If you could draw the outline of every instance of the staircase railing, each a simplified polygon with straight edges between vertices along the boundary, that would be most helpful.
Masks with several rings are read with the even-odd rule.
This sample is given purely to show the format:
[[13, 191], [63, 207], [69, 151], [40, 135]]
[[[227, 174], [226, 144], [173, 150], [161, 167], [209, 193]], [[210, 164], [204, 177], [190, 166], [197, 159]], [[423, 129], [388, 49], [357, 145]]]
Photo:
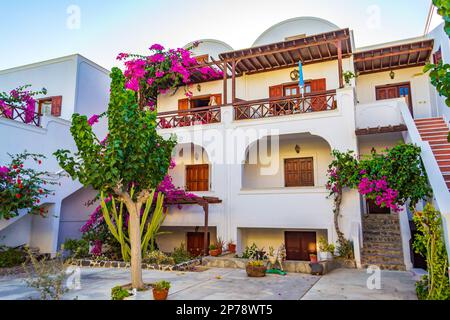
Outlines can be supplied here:
[[405, 102], [399, 102], [399, 105], [403, 118], [408, 129], [409, 136], [412, 142], [421, 148], [421, 155], [424, 166], [428, 176], [429, 182], [433, 191], [435, 203], [442, 215], [445, 238], [447, 250], [450, 259], [450, 191], [449, 191], [442, 173], [429, 143], [425, 141], [423, 141], [412, 117], [409, 108]]

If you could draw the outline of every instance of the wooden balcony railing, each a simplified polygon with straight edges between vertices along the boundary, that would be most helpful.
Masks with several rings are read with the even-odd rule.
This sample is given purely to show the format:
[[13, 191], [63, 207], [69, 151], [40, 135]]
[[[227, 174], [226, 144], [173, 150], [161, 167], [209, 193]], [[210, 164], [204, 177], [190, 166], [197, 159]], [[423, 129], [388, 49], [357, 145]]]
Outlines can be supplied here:
[[36, 112], [32, 115], [28, 115], [26, 109], [20, 107], [14, 106], [8, 106], [5, 108], [0, 107], [0, 117], [2, 117], [21, 122], [39, 127], [41, 126], [41, 120], [42, 114]]
[[283, 97], [277, 98], [238, 102], [234, 104], [234, 120], [258, 119], [291, 115], [309, 113], [333, 110], [337, 109], [336, 96], [336, 90], [332, 90], [311, 94], [307, 94], [303, 97], [299, 95], [297, 96]]
[[201, 107], [193, 109], [176, 111], [164, 112], [158, 114], [157, 119], [157, 128], [160, 129], [187, 127], [197, 125], [201, 125], [217, 123], [221, 123], [221, 106], [209, 106], [207, 107]]

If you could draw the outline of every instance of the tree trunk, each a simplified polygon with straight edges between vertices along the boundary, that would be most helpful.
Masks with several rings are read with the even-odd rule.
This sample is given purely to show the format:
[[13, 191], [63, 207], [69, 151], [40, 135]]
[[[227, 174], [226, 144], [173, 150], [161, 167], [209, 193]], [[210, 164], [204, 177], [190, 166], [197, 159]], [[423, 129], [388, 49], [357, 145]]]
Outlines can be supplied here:
[[339, 222], [341, 208], [342, 200], [342, 190], [335, 195], [335, 199], [334, 218], [334, 222], [336, 231], [339, 241], [340, 245], [341, 244], [345, 243], [346, 239], [345, 239], [344, 235], [340, 229]]
[[128, 208], [129, 214], [129, 231], [131, 251], [131, 273], [132, 289], [143, 289], [144, 285], [142, 277], [142, 260], [141, 245], [140, 222], [140, 216], [137, 209], [134, 204], [133, 208]]

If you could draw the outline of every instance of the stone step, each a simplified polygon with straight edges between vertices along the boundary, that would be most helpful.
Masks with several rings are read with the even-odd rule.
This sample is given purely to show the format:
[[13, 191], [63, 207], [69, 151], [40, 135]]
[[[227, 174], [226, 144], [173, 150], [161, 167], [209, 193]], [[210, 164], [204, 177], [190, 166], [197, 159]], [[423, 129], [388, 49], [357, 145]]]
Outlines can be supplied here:
[[448, 144], [444, 145], [438, 146], [440, 145], [435, 146], [431, 146], [431, 147], [434, 153], [434, 151], [446, 151], [450, 150], [450, 143], [446, 143]]
[[365, 246], [362, 250], [362, 254], [363, 256], [376, 255], [382, 255], [384, 254], [392, 256], [395, 255], [399, 256], [403, 255], [402, 249], [400, 248], [390, 249], [386, 248], [376, 247], [370, 248]]
[[434, 129], [439, 128], [439, 129], [448, 128], [446, 124], [443, 122], [430, 122], [428, 123], [424, 123], [416, 126], [418, 130], [430, 130]]
[[432, 147], [433, 145], [435, 146], [440, 145], [438, 146], [446, 145], [448, 144], [448, 140], [446, 139], [440, 139], [442, 140], [437, 140], [429, 141], [429, 143]]
[[436, 156], [442, 155], [446, 155], [450, 156], [450, 147], [449, 149], [433, 150], [433, 154]]
[[406, 267], [404, 265], [392, 264], [364, 264], [361, 266], [365, 269], [366, 269], [372, 266], [376, 266], [380, 268], [381, 270], [396, 271], [406, 271]]
[[398, 243], [380, 242], [372, 242], [368, 241], [370, 242], [364, 242], [364, 248], [372, 249], [376, 249], [395, 250], [402, 250], [402, 243]]
[[446, 166], [450, 166], [450, 160], [437, 160], [440, 167]]
[[390, 243], [394, 242], [395, 243], [401, 243], [401, 236], [391, 236], [389, 237], [385, 236], [365, 235], [363, 236], [365, 242], [370, 242], [379, 244]]

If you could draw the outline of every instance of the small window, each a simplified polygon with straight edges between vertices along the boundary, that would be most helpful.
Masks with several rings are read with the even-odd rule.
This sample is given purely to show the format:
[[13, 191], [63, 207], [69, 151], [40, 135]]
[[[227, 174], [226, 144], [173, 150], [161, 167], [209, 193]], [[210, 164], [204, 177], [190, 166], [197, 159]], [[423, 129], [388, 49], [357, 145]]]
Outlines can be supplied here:
[[186, 190], [190, 192], [196, 192], [209, 191], [209, 167], [208, 163], [203, 165], [190, 165], [186, 166]]
[[313, 158], [300, 158], [296, 159], [285, 159], [285, 187], [311, 187], [315, 186], [314, 179]]
[[438, 63], [442, 62], [442, 51], [440, 47], [439, 50], [434, 53], [433, 56], [433, 60], [434, 64], [440, 64]]
[[51, 97], [40, 99], [38, 101], [38, 113], [41, 114], [46, 115], [50, 115], [55, 117], [59, 117], [61, 116], [62, 106], [62, 96], [54, 96], [56, 97]]

